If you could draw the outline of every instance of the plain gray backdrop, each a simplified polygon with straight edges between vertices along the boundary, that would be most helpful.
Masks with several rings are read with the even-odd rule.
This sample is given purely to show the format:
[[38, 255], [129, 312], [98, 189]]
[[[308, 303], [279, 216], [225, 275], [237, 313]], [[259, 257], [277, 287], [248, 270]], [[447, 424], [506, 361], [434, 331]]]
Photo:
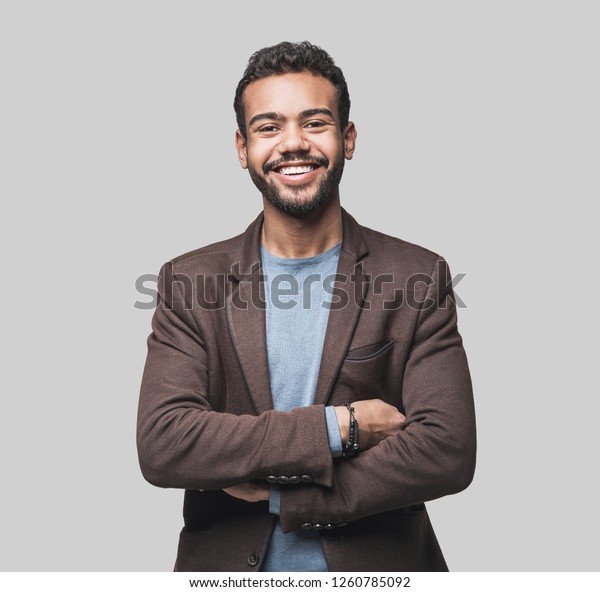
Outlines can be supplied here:
[[261, 199], [234, 152], [233, 91], [253, 50], [285, 40], [309, 40], [326, 48], [346, 73], [358, 135], [356, 156], [346, 167], [341, 189], [343, 205], [363, 224], [430, 248], [446, 257], [454, 273], [468, 274], [456, 289], [468, 308], [459, 311], [459, 324], [469, 358], [475, 389], [479, 438], [478, 468], [472, 486], [461, 494], [427, 504], [451, 570], [598, 570], [599, 487], [598, 482], [598, 337], [597, 216], [600, 121], [598, 3], [581, 1], [236, 3], [121, 1], [93, 2], [2, 2], [0, 9], [0, 187], [2, 198], [2, 364], [0, 570], [171, 570], [182, 520], [182, 491], [153, 488], [140, 475], [135, 448], [135, 419], [152, 312], [134, 309], [136, 279], [176, 255], [243, 231], [261, 209]]

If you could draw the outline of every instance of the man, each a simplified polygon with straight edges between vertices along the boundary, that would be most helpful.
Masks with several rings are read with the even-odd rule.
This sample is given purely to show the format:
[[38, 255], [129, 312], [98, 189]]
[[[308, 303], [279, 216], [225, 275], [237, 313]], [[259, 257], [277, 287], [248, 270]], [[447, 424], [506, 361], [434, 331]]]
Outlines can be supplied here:
[[263, 211], [242, 235], [180, 256], [162, 267], [159, 282], [160, 303], [155, 312], [140, 397], [137, 445], [144, 477], [155, 486], [185, 488], [184, 517], [175, 570], [406, 571], [447, 569], [422, 502], [463, 490], [472, 480], [475, 460], [475, 424], [469, 371], [457, 326], [449, 271], [443, 259], [430, 251], [360, 226], [340, 206], [339, 186], [345, 160], [353, 157], [357, 134], [349, 115], [350, 101], [344, 75], [325, 51], [308, 43], [284, 43], [255, 52], [239, 84], [234, 104], [237, 118], [236, 146], [239, 160], [263, 196]]

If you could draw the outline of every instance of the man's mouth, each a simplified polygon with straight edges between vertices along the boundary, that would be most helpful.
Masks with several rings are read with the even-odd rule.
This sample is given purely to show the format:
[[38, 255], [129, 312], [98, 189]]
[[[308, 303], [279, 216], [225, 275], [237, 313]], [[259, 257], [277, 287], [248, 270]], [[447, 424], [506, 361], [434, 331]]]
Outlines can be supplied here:
[[294, 160], [290, 159], [284, 159], [265, 166], [264, 171], [267, 176], [271, 172], [276, 180], [284, 184], [290, 186], [302, 186], [312, 181], [319, 175], [318, 170], [328, 165], [328, 161], [324, 158], [320, 159], [314, 158], [302, 157]]
[[274, 172], [286, 176], [292, 177], [295, 175], [301, 175], [308, 174], [322, 167], [328, 167], [329, 162], [325, 157], [307, 156], [298, 155], [296, 158], [285, 157], [267, 164], [263, 168], [263, 172], [266, 176], [270, 172]]
[[289, 166], [282, 166], [274, 168], [275, 172], [284, 175], [288, 176], [299, 175], [312, 172], [321, 165], [307, 164], [303, 165]]

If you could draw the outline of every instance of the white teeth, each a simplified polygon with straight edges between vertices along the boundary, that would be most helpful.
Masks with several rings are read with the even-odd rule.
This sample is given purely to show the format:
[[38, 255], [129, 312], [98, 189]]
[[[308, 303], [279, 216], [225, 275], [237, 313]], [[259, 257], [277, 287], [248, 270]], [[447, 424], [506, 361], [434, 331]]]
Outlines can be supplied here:
[[302, 166], [292, 166], [280, 168], [278, 172], [285, 175], [298, 174], [311, 172], [315, 167], [312, 165], [304, 165]]

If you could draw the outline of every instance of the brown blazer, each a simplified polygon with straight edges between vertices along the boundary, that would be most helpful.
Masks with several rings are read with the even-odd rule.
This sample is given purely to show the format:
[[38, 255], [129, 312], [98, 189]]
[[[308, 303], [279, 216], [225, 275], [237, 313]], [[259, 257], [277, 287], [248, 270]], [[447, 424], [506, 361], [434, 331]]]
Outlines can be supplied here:
[[[314, 405], [287, 412], [273, 411], [269, 383], [259, 245], [263, 214], [240, 236], [193, 251], [163, 266], [159, 281], [160, 303], [154, 315], [140, 397], [137, 442], [143, 476], [153, 485], [185, 489], [184, 522], [175, 569], [183, 571], [259, 571], [276, 518], [268, 512], [268, 502], [247, 503], [223, 493], [222, 488], [251, 480], [283, 481], [280, 522], [285, 532], [301, 528], [318, 530], [330, 571], [433, 571], [447, 568], [422, 502], [464, 490], [472, 480], [475, 463], [475, 421], [471, 385], [466, 357], [457, 328], [450, 273], [444, 260], [431, 251], [361, 226], [343, 210], [343, 240], [333, 307], [330, 311]], [[328, 444], [324, 406], [377, 397], [397, 406], [408, 417], [404, 431], [350, 460], [332, 459]]]

